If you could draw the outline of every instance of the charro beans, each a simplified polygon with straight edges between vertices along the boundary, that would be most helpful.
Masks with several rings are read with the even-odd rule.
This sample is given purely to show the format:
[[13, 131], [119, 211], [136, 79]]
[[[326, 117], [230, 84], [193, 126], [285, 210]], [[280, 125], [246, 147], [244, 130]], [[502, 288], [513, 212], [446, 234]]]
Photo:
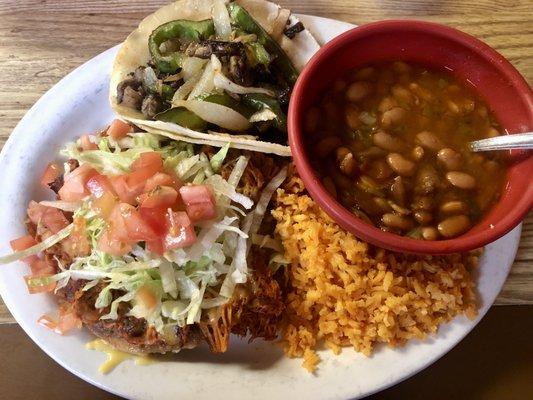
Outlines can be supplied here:
[[395, 62], [385, 65], [366, 66], [336, 78], [328, 91], [311, 109], [304, 124], [313, 156], [310, 160], [318, 171], [323, 184], [332, 195], [348, 209], [361, 218], [384, 230], [423, 240], [435, 240], [452, 238], [460, 235], [477, 223], [497, 200], [506, 174], [504, 160], [495, 153], [476, 154], [468, 150], [468, 142], [490, 136], [498, 135], [501, 129], [482, 100], [467, 88], [445, 73], [426, 70], [422, 67], [401, 62]]

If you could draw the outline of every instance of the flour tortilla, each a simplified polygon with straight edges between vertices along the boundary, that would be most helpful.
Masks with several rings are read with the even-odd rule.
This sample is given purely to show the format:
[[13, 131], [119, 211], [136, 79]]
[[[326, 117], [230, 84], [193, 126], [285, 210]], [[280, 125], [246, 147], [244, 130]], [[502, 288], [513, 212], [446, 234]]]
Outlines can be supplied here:
[[[151, 59], [148, 47], [148, 39], [153, 30], [167, 22], [182, 19], [198, 21], [211, 18], [211, 11], [214, 0], [179, 0], [163, 7], [147, 17], [141, 22], [138, 28], [129, 35], [121, 47], [115, 59], [110, 82], [110, 102], [113, 109], [121, 118], [141, 127], [146, 130], [180, 140], [198, 143], [209, 143], [214, 146], [221, 147], [228, 143], [235, 148], [257, 151], [285, 156], [291, 156], [290, 147], [261, 141], [245, 135], [232, 135], [214, 132], [204, 133], [191, 130], [173, 123], [149, 120], [140, 112], [117, 103], [117, 85], [129, 76], [137, 67], [146, 65]], [[291, 25], [298, 22], [297, 18], [291, 15], [289, 11], [271, 2], [263, 0], [237, 0], [238, 4], [247, 10], [256, 21], [275, 39], [285, 52], [296, 68], [300, 71], [320, 47], [309, 31], [305, 30], [297, 34], [295, 38], [290, 40], [282, 34], [288, 20]]]

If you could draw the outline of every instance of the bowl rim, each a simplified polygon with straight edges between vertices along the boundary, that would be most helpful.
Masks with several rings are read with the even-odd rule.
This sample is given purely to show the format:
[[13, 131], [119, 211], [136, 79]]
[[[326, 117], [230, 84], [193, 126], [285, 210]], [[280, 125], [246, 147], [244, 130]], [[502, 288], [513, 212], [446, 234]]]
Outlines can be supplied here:
[[[312, 198], [340, 225], [360, 238], [372, 244], [395, 251], [429, 254], [442, 254], [466, 251], [481, 247], [499, 238], [518, 225], [532, 207], [533, 199], [533, 185], [528, 185], [522, 197], [492, 229], [487, 229], [469, 234], [470, 230], [456, 238], [436, 241], [427, 241], [409, 238], [384, 231], [361, 220], [334, 199], [321, 183], [309, 162], [303, 139], [303, 130], [297, 122], [301, 120], [300, 115], [303, 112], [300, 101], [310, 80], [324, 60], [333, 55], [346, 44], [354, 40], [360, 40], [370, 35], [397, 30], [414, 31], [441, 37], [446, 40], [455, 41], [483, 58], [497, 68], [499, 74], [506, 76], [525, 103], [530, 105], [530, 121], [533, 121], [533, 92], [527, 82], [511, 63], [495, 50], [475, 37], [445, 25], [419, 20], [385, 20], [358, 26], [338, 36], [326, 44], [316, 53], [303, 70], [294, 87], [288, 113], [288, 136], [293, 158], [296, 168]], [[533, 158], [531, 154], [524, 162], [531, 164]]]

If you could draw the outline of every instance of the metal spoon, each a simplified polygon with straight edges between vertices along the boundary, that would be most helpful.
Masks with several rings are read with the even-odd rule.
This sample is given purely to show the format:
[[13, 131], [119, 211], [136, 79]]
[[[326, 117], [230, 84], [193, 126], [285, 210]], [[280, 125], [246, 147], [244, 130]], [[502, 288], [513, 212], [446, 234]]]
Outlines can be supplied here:
[[476, 152], [499, 150], [524, 149], [533, 149], [533, 132], [527, 132], [527, 133], [507, 135], [498, 136], [490, 138], [470, 142], [469, 145], [471, 151]]

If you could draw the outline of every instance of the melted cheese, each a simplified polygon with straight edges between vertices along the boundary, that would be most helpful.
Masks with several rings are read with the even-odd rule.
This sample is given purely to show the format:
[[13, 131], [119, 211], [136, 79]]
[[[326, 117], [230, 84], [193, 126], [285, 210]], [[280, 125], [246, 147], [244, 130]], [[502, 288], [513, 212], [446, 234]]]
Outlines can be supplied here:
[[104, 353], [107, 355], [107, 359], [99, 368], [99, 373], [106, 374], [110, 372], [121, 363], [126, 360], [134, 360], [135, 365], [147, 365], [155, 362], [147, 356], [130, 354], [125, 352], [120, 351], [114, 348], [108, 343], [102, 339], [96, 339], [86, 344], [87, 349], [99, 351]]

